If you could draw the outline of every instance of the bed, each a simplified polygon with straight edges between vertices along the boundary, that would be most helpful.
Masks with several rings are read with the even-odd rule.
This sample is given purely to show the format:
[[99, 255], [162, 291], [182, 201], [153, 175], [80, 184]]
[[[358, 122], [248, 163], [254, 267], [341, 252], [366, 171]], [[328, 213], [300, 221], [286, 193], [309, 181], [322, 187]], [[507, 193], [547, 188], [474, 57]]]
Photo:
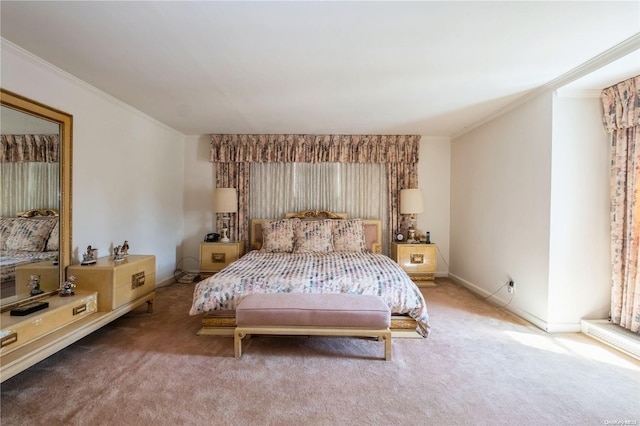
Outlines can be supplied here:
[[216, 329], [235, 326], [234, 310], [245, 295], [257, 293], [330, 293], [371, 294], [380, 296], [390, 308], [392, 313], [392, 331], [412, 328], [418, 336], [427, 337], [430, 329], [426, 303], [419, 289], [402, 269], [388, 257], [381, 254], [381, 222], [373, 220], [349, 219], [342, 215], [326, 212], [307, 211], [297, 214], [288, 214], [286, 219], [255, 219], [251, 221], [251, 251], [218, 273], [198, 283], [195, 287], [190, 315], [204, 315], [202, 334], [218, 334], [204, 332], [207, 328]]
[[[34, 209], [16, 215], [16, 217], [0, 217], [0, 262], [1, 298], [19, 297], [29, 293], [26, 283], [16, 283], [17, 272], [26, 265], [50, 260], [53, 272], [57, 271], [57, 267], [52, 264], [58, 259], [59, 251], [59, 221], [57, 209]], [[54, 272], [56, 284], [58, 280]]]

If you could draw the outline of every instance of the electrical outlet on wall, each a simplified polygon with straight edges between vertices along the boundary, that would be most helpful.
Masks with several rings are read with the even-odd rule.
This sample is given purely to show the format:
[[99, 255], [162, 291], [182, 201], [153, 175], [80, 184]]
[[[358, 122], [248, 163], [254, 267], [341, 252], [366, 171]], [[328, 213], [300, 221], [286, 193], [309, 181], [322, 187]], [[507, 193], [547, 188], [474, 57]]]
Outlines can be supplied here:
[[511, 280], [510, 278], [507, 289], [509, 293], [514, 294], [516, 293], [516, 285], [512, 278]]

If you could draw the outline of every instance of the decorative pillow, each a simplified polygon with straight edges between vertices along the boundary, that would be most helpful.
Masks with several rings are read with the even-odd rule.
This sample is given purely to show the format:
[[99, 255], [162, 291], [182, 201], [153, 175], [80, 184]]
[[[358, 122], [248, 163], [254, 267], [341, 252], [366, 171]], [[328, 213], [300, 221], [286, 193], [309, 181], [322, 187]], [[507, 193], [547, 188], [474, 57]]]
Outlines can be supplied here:
[[295, 233], [294, 252], [301, 253], [322, 253], [333, 252], [332, 231], [332, 227], [331, 220], [309, 220], [307, 221], [300, 221], [296, 224]]
[[59, 222], [57, 219], [53, 228], [50, 234], [45, 247], [44, 251], [58, 251], [59, 249]]
[[364, 226], [361, 219], [351, 219], [347, 220], [333, 220], [333, 240], [334, 250], [337, 252], [356, 252], [361, 253], [367, 251], [365, 241]]
[[12, 229], [17, 219], [18, 218], [12, 218], [2, 217], [0, 220], [0, 250], [7, 250], [6, 246], [6, 242], [9, 238]]
[[260, 252], [283, 253], [292, 253], [294, 246], [294, 231], [295, 223], [300, 221], [297, 219], [283, 219], [279, 220], [264, 220], [261, 225], [263, 242]]
[[55, 224], [56, 220], [48, 220], [28, 219], [24, 218], [16, 221], [6, 242], [6, 249], [12, 251], [42, 252], [44, 248], [51, 231]]

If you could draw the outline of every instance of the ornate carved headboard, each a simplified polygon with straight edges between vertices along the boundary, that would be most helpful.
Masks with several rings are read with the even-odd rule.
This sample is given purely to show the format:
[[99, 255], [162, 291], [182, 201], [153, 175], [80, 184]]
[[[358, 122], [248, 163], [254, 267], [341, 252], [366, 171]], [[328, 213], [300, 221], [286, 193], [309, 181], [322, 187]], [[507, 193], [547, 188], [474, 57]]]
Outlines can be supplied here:
[[23, 212], [16, 213], [16, 217], [28, 218], [35, 217], [58, 217], [60, 212], [56, 209], [45, 208], [43, 209], [33, 209]]
[[[382, 253], [382, 222], [379, 220], [363, 220], [364, 231], [365, 235], [365, 244], [368, 250], [373, 253]], [[347, 214], [343, 213], [336, 213], [319, 210], [308, 210], [297, 213], [285, 213], [285, 219], [299, 218], [305, 220], [336, 219], [334, 220], [347, 219]], [[250, 219], [250, 243], [251, 250], [259, 250], [262, 246], [262, 232], [261, 225], [264, 220], [275, 220], [273, 219]]]

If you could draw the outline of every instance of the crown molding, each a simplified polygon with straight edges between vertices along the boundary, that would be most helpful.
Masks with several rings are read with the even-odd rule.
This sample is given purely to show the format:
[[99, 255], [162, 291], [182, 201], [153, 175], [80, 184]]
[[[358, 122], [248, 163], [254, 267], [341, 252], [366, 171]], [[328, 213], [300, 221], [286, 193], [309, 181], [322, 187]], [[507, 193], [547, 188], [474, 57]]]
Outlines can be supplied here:
[[639, 49], [640, 49], [640, 33], [636, 33], [635, 35], [616, 45], [579, 66], [560, 76], [528, 92], [511, 103], [497, 110], [493, 113], [455, 133], [451, 137], [452, 140], [472, 130], [481, 126], [527, 102], [545, 93], [556, 91], [567, 84], [592, 72]]
[[[27, 50], [4, 38], [0, 37], [0, 48], [2, 52], [9, 51], [20, 57], [26, 61], [43, 70], [54, 74], [72, 84], [82, 88], [110, 103], [152, 123], [178, 136], [184, 137], [184, 134], [169, 126], [113, 96], [101, 90], [81, 79], [61, 69], [39, 57]], [[12, 89], [3, 86], [1, 87], [11, 90]]]

